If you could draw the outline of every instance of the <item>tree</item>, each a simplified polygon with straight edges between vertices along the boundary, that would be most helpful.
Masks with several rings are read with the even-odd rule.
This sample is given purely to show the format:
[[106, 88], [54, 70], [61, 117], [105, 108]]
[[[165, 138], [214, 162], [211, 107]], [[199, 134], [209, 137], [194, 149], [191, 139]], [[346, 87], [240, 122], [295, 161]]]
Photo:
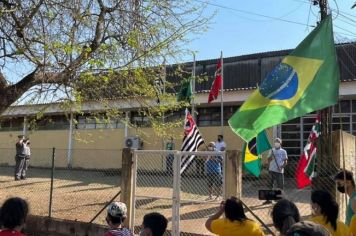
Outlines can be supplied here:
[[[188, 33], [202, 31], [205, 27], [209, 19], [204, 17], [201, 3], [188, 0], [173, 1], [167, 0], [6, 0], [0, 0], [0, 68], [20, 68], [29, 72], [17, 81], [5, 77], [4, 73], [0, 73], [0, 113], [25, 94], [32, 99], [44, 96], [48, 101], [54, 93], [60, 94], [61, 99], [78, 102], [84, 99], [101, 99], [104, 91], [112, 91], [105, 98], [121, 95], [130, 95], [136, 97], [159, 97], [160, 104], [155, 112], [160, 114], [170, 107], [168, 103], [173, 101], [172, 96], [157, 93], [157, 74], [161, 74], [162, 68], [166, 60], [171, 60], [181, 56], [183, 43]], [[162, 102], [165, 98], [168, 102]]]

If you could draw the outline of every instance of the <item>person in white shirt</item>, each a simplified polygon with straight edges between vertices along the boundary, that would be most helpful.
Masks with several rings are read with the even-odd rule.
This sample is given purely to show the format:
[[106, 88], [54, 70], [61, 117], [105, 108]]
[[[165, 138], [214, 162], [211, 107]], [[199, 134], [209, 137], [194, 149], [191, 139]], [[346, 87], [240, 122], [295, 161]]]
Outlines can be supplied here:
[[30, 145], [30, 141], [29, 139], [25, 139], [24, 142], [24, 146], [25, 156], [26, 154], [25, 158], [25, 162], [22, 168], [21, 173], [21, 179], [24, 180], [26, 179], [26, 175], [29, 165], [30, 158], [31, 154]]
[[218, 140], [219, 141], [215, 142], [215, 147], [216, 151], [226, 151], [226, 146], [227, 148], [226, 144], [223, 139], [223, 135], [218, 135]]
[[[284, 169], [287, 164], [288, 160], [288, 158], [286, 150], [282, 148], [282, 141], [280, 138], [276, 138], [275, 141], [274, 147], [271, 152], [268, 159], [269, 164], [270, 184], [269, 188], [273, 189], [274, 185], [275, 182], [277, 186], [277, 189], [283, 190], [284, 188]], [[266, 204], [270, 204], [271, 202], [272, 201], [267, 201], [263, 203]]]

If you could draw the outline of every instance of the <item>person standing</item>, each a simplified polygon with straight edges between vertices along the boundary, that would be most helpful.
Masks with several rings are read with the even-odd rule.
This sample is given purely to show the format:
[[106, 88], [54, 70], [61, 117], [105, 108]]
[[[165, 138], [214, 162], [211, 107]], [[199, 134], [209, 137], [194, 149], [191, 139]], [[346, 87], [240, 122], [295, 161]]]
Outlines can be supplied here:
[[215, 147], [216, 151], [226, 151], [226, 146], [227, 148], [226, 144], [223, 139], [223, 135], [218, 135], [218, 139], [216, 143], [215, 142]]
[[349, 201], [347, 206], [345, 223], [348, 227], [349, 226], [352, 218], [355, 214], [356, 210], [356, 190], [355, 183], [352, 172], [347, 170], [342, 170], [338, 172], [334, 178], [334, 180], [337, 186], [337, 190], [341, 193], [346, 193], [349, 197]]
[[16, 146], [15, 165], [15, 181], [17, 181], [21, 179], [21, 176], [22, 172], [25, 162], [26, 155], [25, 151], [24, 136], [25, 135], [19, 135], [18, 138], [18, 140], [15, 146]]
[[[270, 185], [269, 187], [272, 189], [274, 188], [274, 184], [276, 181], [277, 188], [281, 190], [285, 189], [284, 188], [284, 169], [287, 164], [288, 158], [287, 153], [282, 147], [282, 141], [279, 137], [275, 139], [274, 147], [271, 151], [271, 152], [268, 159], [269, 163]], [[269, 199], [262, 204], [270, 204], [272, 203]]]
[[[214, 189], [215, 188], [216, 195], [216, 199], [218, 199], [219, 198], [222, 191], [222, 164], [223, 158], [222, 156], [212, 155], [213, 156], [209, 156], [207, 162], [206, 160], [207, 183], [209, 196], [206, 200], [211, 200], [213, 195]], [[211, 141], [208, 145], [208, 151], [214, 151], [216, 150], [215, 143]]]
[[30, 146], [30, 140], [28, 139], [26, 139], [22, 142], [24, 143], [25, 155], [26, 155], [25, 160], [21, 173], [21, 179], [25, 180], [26, 179], [26, 175], [29, 165], [30, 157], [31, 153]]
[[[168, 174], [173, 174], [173, 167], [174, 155], [175, 154], [169, 153], [166, 158], [166, 170]], [[170, 151], [174, 150], [175, 146], [174, 147], [173, 137], [170, 137], [170, 138], [166, 144], [166, 150]]]

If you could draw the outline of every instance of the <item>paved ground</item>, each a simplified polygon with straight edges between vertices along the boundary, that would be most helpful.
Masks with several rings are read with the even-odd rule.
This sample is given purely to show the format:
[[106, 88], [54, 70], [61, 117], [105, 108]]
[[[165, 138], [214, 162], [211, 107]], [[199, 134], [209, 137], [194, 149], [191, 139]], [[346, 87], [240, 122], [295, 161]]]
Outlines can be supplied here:
[[[70, 170], [55, 170], [54, 182], [52, 217], [89, 222], [94, 216], [119, 190], [120, 177], [118, 173]], [[51, 181], [51, 172], [47, 169], [30, 169], [28, 179], [21, 181], [13, 181], [13, 167], [0, 167], [0, 202], [11, 196], [19, 196], [27, 199], [30, 204], [32, 214], [41, 215], [48, 215], [49, 209], [49, 200]], [[199, 234], [208, 234], [204, 226], [206, 218], [217, 211], [220, 200], [212, 200], [206, 201], [207, 195], [207, 188], [205, 178], [199, 177], [183, 176], [181, 189], [180, 226], [180, 231]], [[170, 220], [172, 219], [172, 177], [164, 174], [139, 173], [137, 177], [136, 200], [136, 210], [135, 225], [140, 226], [144, 213], [155, 211], [159, 211]], [[243, 200], [266, 225], [271, 226], [270, 214], [271, 206], [262, 206], [257, 197], [258, 189], [262, 189], [266, 186], [264, 181], [260, 179], [258, 181], [248, 180], [243, 180]], [[303, 216], [310, 215], [309, 197], [310, 191], [296, 191], [292, 182], [286, 181], [286, 195], [297, 204]], [[93, 222], [105, 225], [105, 212]], [[248, 218], [255, 219], [251, 214], [247, 212]]]

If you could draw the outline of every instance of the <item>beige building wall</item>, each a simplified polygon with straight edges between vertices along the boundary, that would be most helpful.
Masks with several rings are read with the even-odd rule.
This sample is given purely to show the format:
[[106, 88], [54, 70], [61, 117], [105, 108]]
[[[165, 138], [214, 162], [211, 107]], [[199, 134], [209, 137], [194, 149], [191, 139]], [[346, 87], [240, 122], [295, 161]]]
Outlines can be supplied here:
[[[125, 143], [124, 133], [124, 129], [85, 129], [83, 130], [74, 130], [73, 135], [73, 143], [70, 163], [73, 168], [96, 169], [112, 169], [121, 168], [121, 153]], [[55, 147], [55, 167], [67, 167], [68, 161], [68, 140], [69, 130], [38, 130], [27, 133], [31, 140], [31, 166], [42, 167], [51, 167], [52, 148]], [[22, 132], [0, 132], [0, 147], [1, 151], [0, 160], [0, 164], [5, 165], [14, 165], [15, 147], [17, 136]], [[152, 128], [143, 128], [139, 130], [129, 129], [128, 136], [133, 136], [137, 135], [143, 139], [143, 150], [160, 150], [164, 149], [166, 140], [158, 136]], [[160, 154], [143, 157], [139, 161], [139, 165], [146, 170], [165, 170], [165, 163], [166, 159], [165, 155]], [[224, 130], [224, 137], [228, 150], [241, 150], [243, 142], [237, 135], [233, 133], [229, 127], [225, 125]], [[217, 135], [221, 133], [221, 127], [218, 126], [214, 127], [201, 127], [200, 131], [206, 143], [217, 140]], [[183, 137], [183, 128], [177, 128], [170, 131], [174, 141], [176, 150], [180, 150]], [[205, 146], [201, 146], [202, 151]]]

